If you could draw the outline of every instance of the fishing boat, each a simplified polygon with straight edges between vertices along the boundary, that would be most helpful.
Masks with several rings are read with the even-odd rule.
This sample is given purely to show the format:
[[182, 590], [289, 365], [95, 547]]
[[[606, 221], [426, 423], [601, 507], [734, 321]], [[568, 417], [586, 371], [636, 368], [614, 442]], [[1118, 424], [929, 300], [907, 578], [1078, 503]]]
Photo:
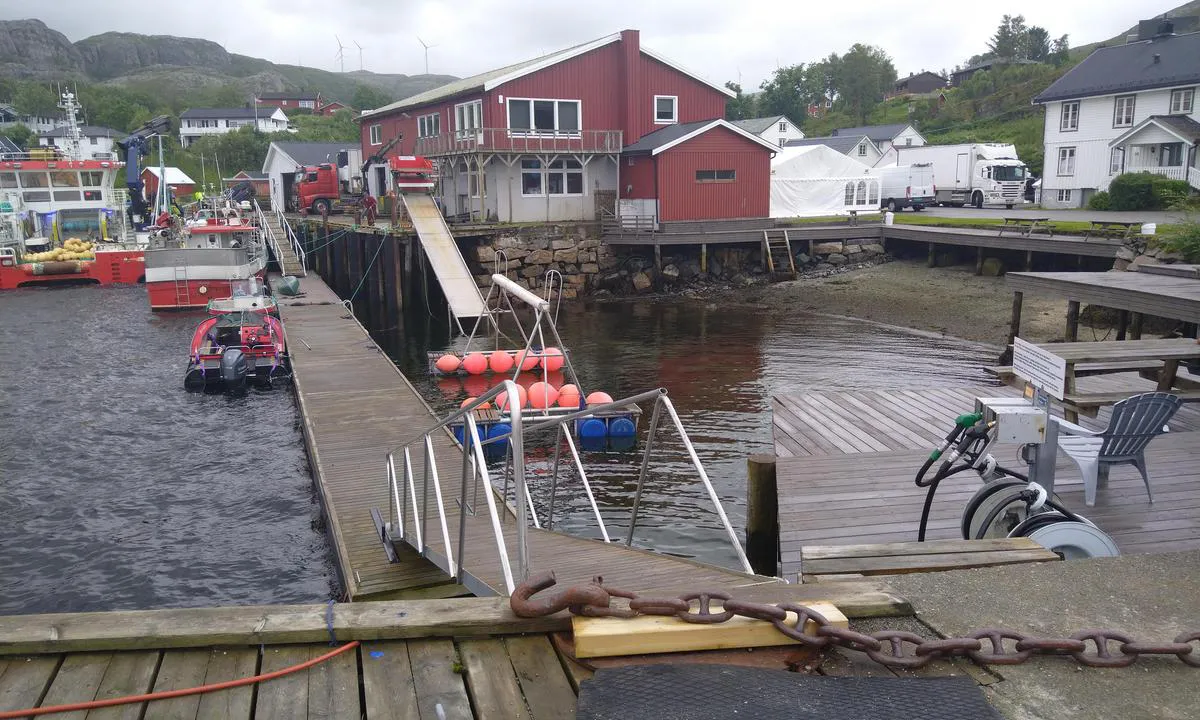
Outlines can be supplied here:
[[257, 277], [252, 277], [245, 280], [235, 281], [231, 284], [231, 296], [223, 298], [214, 298], [207, 303], [207, 310], [210, 315], [219, 315], [228, 313], [245, 312], [276, 315], [278, 311], [278, 305], [276, 299], [267, 290], [261, 279]]
[[36, 148], [27, 152], [5, 152], [0, 155], [0, 290], [29, 286], [77, 283], [106, 285], [138, 283], [144, 279], [143, 250], [125, 214], [129, 191], [115, 188], [118, 174], [125, 164], [112, 155], [83, 154], [78, 113], [80, 108], [72, 92], [63, 93], [60, 105], [65, 115], [63, 145]]
[[290, 365], [286, 351], [286, 341], [281, 321], [273, 315], [254, 312], [231, 312], [207, 318], [196, 327], [191, 341], [189, 362], [184, 381], [185, 388], [192, 391], [213, 390], [238, 391], [252, 383], [260, 387], [270, 387], [274, 380], [290, 376]]
[[192, 309], [206, 308], [211, 300], [233, 297], [233, 284], [251, 279], [262, 280], [268, 259], [260, 213], [251, 201], [236, 202], [226, 195], [204, 201], [190, 218], [183, 220], [167, 212], [161, 212], [150, 230], [150, 244], [145, 253], [145, 279], [151, 310]]

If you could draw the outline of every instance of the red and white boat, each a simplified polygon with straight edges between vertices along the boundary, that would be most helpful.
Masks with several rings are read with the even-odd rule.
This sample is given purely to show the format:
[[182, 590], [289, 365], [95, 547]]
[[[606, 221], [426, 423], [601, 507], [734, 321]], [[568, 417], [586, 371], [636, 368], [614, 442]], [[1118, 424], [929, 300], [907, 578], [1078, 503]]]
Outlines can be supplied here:
[[[0, 154], [0, 290], [61, 283], [132, 284], [144, 278], [143, 253], [125, 216], [127, 191], [115, 188], [117, 177], [125, 164], [108, 155], [84, 157], [77, 117], [78, 105], [72, 93], [63, 93], [61, 106], [66, 114], [65, 148], [43, 147], [27, 152]], [[65, 246], [70, 239], [89, 242], [87, 252], [71, 252]]]
[[219, 198], [214, 202], [207, 202], [193, 218], [180, 225], [178, 220], [163, 215], [151, 230], [150, 245], [145, 252], [145, 281], [152, 310], [203, 309], [214, 299], [233, 298], [235, 285], [252, 278], [262, 281], [268, 259], [263, 229], [257, 220], [253, 205], [246, 202], [236, 204], [225, 198]]
[[272, 315], [252, 312], [233, 312], [210, 317], [201, 322], [194, 331], [189, 354], [189, 363], [184, 380], [185, 389], [194, 391], [215, 389], [229, 391], [241, 390], [249, 381], [261, 387], [269, 387], [275, 379], [288, 377], [290, 372], [284, 331], [281, 321]]

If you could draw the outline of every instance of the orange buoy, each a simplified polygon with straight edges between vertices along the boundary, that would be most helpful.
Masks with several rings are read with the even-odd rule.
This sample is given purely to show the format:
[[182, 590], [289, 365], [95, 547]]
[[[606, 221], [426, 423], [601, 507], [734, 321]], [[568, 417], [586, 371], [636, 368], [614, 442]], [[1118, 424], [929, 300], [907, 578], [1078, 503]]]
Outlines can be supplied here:
[[514, 357], [507, 351], [498, 350], [492, 352], [489, 357], [488, 364], [491, 370], [495, 373], [501, 374], [509, 372], [514, 365]]
[[600, 391], [596, 391], [589, 394], [586, 399], [587, 405], [599, 405], [611, 403], [613, 402], [613, 398], [607, 393]]
[[473, 352], [466, 355], [462, 362], [462, 368], [472, 375], [480, 375], [487, 371], [488, 363], [488, 359], [483, 353], [477, 352]]
[[[464, 408], [478, 399], [477, 397], [468, 397], [460, 403], [460, 408]], [[481, 404], [477, 409], [487, 409], [491, 407], [491, 403], [486, 403]]]
[[548, 347], [543, 350], [542, 363], [546, 370], [553, 372], [560, 370], [563, 366], [564, 360], [562, 352], [557, 347]]
[[[502, 410], [509, 410], [509, 394], [506, 392], [496, 396], [496, 406]], [[528, 393], [524, 387], [516, 385], [519, 402], [523, 408], [526, 404], [528, 399]]]
[[578, 408], [580, 405], [580, 396], [578, 392], [570, 392], [560, 391], [557, 403], [561, 408]]
[[579, 389], [576, 385], [572, 384], [564, 384], [559, 387], [559, 394], [572, 394], [579, 395], [580, 393]]
[[559, 392], [551, 384], [544, 382], [537, 382], [530, 386], [528, 393], [529, 400], [531, 407], [538, 409], [544, 409], [552, 406], [559, 399]]
[[538, 366], [539, 358], [529, 350], [523, 350], [518, 353], [518, 361], [520, 365], [521, 372], [529, 372]]
[[445, 374], [450, 374], [456, 372], [459, 368], [461, 363], [458, 357], [452, 354], [447, 353], [438, 358], [435, 364], [437, 370]]

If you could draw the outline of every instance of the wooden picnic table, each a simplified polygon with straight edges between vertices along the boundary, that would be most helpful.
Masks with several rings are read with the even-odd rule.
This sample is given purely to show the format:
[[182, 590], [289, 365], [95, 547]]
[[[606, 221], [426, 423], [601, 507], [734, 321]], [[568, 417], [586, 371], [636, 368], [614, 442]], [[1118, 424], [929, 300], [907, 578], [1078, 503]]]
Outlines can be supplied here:
[[1157, 391], [1177, 392], [1187, 400], [1200, 400], [1200, 393], [1192, 391], [1175, 391], [1179, 362], [1200, 358], [1200, 343], [1191, 338], [1126, 341], [1110, 341], [1038, 344], [1038, 348], [1063, 359], [1066, 365], [1064, 396], [1064, 405], [1068, 406], [1067, 419], [1075, 422], [1079, 410], [1091, 414], [1099, 407], [1117, 402], [1125, 397], [1127, 393], [1105, 393], [1079, 394], [1076, 388], [1076, 365], [1089, 364], [1088, 374], [1097, 374], [1106, 366], [1111, 368], [1110, 372], [1127, 372], [1142, 363], [1146, 369], [1158, 368]]
[[1046, 217], [1035, 218], [1021, 217], [1004, 217], [998, 233], [999, 235], [1003, 235], [1006, 230], [1018, 230], [1023, 236], [1028, 236], [1039, 229], [1045, 231], [1048, 235], [1053, 236], [1053, 227], [1049, 224], [1050, 218]]
[[1126, 239], [1133, 234], [1134, 227], [1140, 228], [1142, 222], [1103, 220], [1091, 220], [1089, 229], [1085, 235], [1085, 240], [1094, 235], [1100, 237], [1108, 237]]

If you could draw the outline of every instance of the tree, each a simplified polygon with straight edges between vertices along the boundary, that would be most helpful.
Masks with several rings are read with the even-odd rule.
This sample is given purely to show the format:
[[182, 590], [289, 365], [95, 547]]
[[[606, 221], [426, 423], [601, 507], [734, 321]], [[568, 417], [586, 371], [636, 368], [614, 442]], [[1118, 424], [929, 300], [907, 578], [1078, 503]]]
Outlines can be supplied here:
[[360, 138], [360, 130], [352, 112], [347, 110], [340, 110], [329, 116], [310, 114], [298, 115], [291, 119], [297, 132], [291, 133], [275, 133], [271, 139], [311, 142], [358, 142]]
[[1059, 67], [1069, 59], [1069, 46], [1068, 35], [1064, 35], [1054, 40], [1051, 44], [1048, 60]]
[[1015, 58], [1019, 56], [1020, 47], [1027, 31], [1024, 22], [1024, 16], [1013, 16], [1005, 14], [994, 36], [987, 44], [993, 55], [1002, 58]]
[[784, 115], [797, 122], [796, 118], [806, 118], [808, 102], [805, 67], [802, 63], [776, 69], [771, 79], [761, 84], [761, 92], [757, 99], [755, 111], [763, 116]]
[[1051, 52], [1049, 32], [1040, 26], [1030, 26], [1026, 32], [1020, 47], [1019, 56], [1024, 59], [1041, 62], [1046, 61]]
[[37, 145], [37, 134], [24, 124], [18, 123], [5, 128], [1, 133], [6, 136], [24, 150], [28, 150]]
[[13, 104], [19, 113], [47, 117], [57, 116], [59, 112], [57, 95], [47, 87], [34, 83], [24, 83], [13, 93]]
[[855, 44], [838, 62], [833, 75], [839, 103], [861, 123], [865, 124], [867, 117], [896, 81], [897, 73], [888, 55], [878, 47]]
[[351, 106], [359, 110], [370, 110], [379, 108], [389, 104], [393, 101], [391, 97], [376, 88], [372, 86], [360, 83], [356, 86], [352, 97], [350, 101]]
[[726, 82], [724, 87], [735, 93], [735, 97], [727, 101], [725, 119], [730, 120], [738, 120], [756, 117], [756, 96], [743, 94], [742, 86], [733, 82]]

